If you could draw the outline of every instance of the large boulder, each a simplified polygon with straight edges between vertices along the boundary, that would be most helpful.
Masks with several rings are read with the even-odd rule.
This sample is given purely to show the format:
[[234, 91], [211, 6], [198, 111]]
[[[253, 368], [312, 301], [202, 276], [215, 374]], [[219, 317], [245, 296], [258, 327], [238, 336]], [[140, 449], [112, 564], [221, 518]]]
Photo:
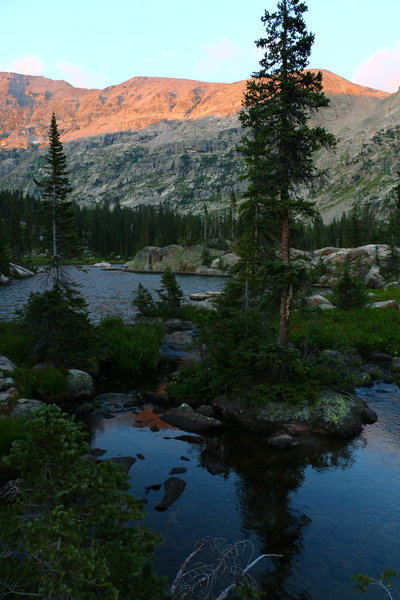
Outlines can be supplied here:
[[251, 405], [248, 400], [241, 398], [230, 398], [226, 396], [220, 396], [213, 401], [214, 414], [219, 414], [225, 419], [235, 422], [250, 431], [271, 434], [280, 431], [327, 434], [344, 438], [350, 438], [360, 433], [363, 424], [375, 422], [377, 417], [375, 413], [369, 409], [366, 403], [354, 395], [327, 389], [321, 393], [318, 401], [302, 400], [295, 404], [274, 401], [263, 404]]
[[41, 406], [44, 405], [42, 401], [35, 399], [18, 399], [15, 406], [11, 409], [10, 415], [14, 417], [29, 416]]
[[[124, 266], [125, 270], [129, 271], [150, 272], [161, 272], [169, 268], [176, 272], [189, 272], [194, 273], [198, 267], [203, 264], [204, 252], [202, 245], [196, 245], [188, 247], [184, 247], [174, 244], [164, 247], [147, 246], [138, 251], [133, 260], [127, 262]], [[214, 258], [224, 253], [221, 251], [209, 249], [210, 258]]]
[[307, 300], [308, 305], [312, 307], [319, 307], [322, 309], [330, 308], [334, 308], [334, 305], [325, 297], [321, 295], [315, 294], [317, 295], [310, 296]]
[[88, 399], [93, 397], [95, 390], [94, 382], [90, 374], [81, 370], [69, 369], [67, 373], [66, 381], [67, 383], [67, 388], [65, 392], [65, 399], [67, 400], [78, 401]]
[[163, 421], [180, 429], [191, 432], [200, 432], [215, 429], [221, 427], [222, 423], [218, 420], [212, 417], [206, 416], [195, 411], [187, 404], [183, 404], [161, 415]]
[[233, 267], [239, 262], [240, 258], [237, 254], [233, 253], [226, 253], [217, 258], [212, 261], [211, 266], [213, 268], [219, 269], [224, 271], [228, 271]]
[[18, 367], [11, 360], [6, 357], [2, 355], [0, 355], [0, 373], [11, 373]]

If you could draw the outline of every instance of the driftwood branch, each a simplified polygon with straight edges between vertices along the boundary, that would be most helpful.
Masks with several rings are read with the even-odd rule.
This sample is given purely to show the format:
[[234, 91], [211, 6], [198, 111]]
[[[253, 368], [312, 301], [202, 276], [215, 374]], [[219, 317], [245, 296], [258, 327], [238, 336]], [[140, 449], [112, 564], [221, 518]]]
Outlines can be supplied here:
[[[278, 557], [282, 555], [270, 554], [265, 554], [255, 557], [254, 546], [250, 541], [244, 540], [231, 544], [220, 538], [205, 538], [198, 543], [182, 564], [166, 596], [170, 600], [226, 600], [230, 592], [245, 579], [249, 578], [248, 572], [260, 561], [265, 558]], [[201, 553], [207, 553], [207, 561], [197, 562], [201, 557]]]

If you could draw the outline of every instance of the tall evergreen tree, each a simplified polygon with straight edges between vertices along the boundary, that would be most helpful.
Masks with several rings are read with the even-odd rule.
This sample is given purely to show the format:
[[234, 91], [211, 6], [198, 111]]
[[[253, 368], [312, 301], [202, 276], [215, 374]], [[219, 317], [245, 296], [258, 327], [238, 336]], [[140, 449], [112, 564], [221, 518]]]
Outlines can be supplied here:
[[67, 198], [72, 190], [69, 183], [66, 157], [63, 150], [55, 114], [53, 112], [49, 130], [49, 147], [45, 169], [46, 175], [42, 181], [33, 180], [41, 188], [42, 207], [46, 217], [47, 225], [46, 232], [50, 246], [52, 261], [56, 282], [60, 281], [62, 259], [69, 258], [76, 254], [78, 246], [77, 237], [73, 225], [73, 202]]
[[[292, 222], [295, 215], [313, 215], [315, 211], [312, 203], [304, 197], [304, 189], [311, 189], [317, 175], [313, 160], [313, 154], [322, 147], [333, 147], [335, 138], [322, 127], [310, 127], [307, 122], [311, 114], [329, 103], [322, 91], [322, 74], [305, 70], [314, 40], [313, 34], [308, 33], [302, 15], [307, 9], [306, 4], [297, 0], [282, 0], [274, 13], [265, 12], [262, 21], [266, 29], [266, 35], [255, 43], [266, 52], [260, 62], [261, 69], [253, 75], [247, 86], [244, 101], [244, 109], [240, 114], [241, 124], [248, 132], [242, 139], [239, 151], [243, 154], [247, 169], [246, 178], [248, 182], [246, 209], [252, 216], [256, 247], [261, 244], [261, 236], [268, 223], [277, 222], [279, 227], [279, 255], [281, 263], [289, 270]], [[292, 287], [287, 275], [281, 287], [279, 342], [283, 347], [288, 345]]]

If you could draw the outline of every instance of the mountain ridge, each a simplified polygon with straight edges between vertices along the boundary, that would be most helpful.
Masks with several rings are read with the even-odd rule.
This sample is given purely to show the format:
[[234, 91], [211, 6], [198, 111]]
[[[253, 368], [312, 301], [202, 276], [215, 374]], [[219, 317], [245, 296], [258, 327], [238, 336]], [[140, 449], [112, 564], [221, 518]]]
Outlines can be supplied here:
[[[52, 80], [44, 77], [0, 72], [0, 149], [25, 148], [32, 144], [47, 145], [47, 132], [52, 111], [56, 112], [63, 142], [118, 131], [136, 131], [163, 120], [194, 120], [208, 116], [229, 117], [237, 113], [241, 107], [246, 80], [229, 83], [213, 83], [187, 79], [152, 77], [134, 77], [122, 83], [101, 89], [76, 88], [64, 80]], [[355, 84], [329, 71], [322, 69], [324, 90], [329, 95], [351, 95], [381, 99], [392, 95], [387, 92]], [[319, 70], [309, 69], [314, 72]]]

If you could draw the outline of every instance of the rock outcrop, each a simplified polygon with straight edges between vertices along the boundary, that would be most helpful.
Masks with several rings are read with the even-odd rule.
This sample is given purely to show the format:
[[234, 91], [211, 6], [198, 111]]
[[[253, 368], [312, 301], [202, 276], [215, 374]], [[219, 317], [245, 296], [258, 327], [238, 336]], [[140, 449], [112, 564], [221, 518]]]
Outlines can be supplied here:
[[[205, 275], [214, 275], [218, 276], [226, 274], [225, 271], [229, 270], [229, 264], [235, 264], [233, 257], [240, 259], [231, 253], [225, 253], [224, 251], [211, 248], [207, 248], [207, 258], [211, 258], [222, 262], [223, 270], [220, 268], [214, 268], [204, 265], [205, 256], [204, 247], [200, 245], [185, 247], [177, 245], [171, 245], [164, 247], [147, 246], [138, 251], [134, 258], [123, 266], [126, 271], [141, 272], [162, 272], [169, 268], [177, 273], [189, 273]], [[229, 258], [224, 262], [225, 257]]]

